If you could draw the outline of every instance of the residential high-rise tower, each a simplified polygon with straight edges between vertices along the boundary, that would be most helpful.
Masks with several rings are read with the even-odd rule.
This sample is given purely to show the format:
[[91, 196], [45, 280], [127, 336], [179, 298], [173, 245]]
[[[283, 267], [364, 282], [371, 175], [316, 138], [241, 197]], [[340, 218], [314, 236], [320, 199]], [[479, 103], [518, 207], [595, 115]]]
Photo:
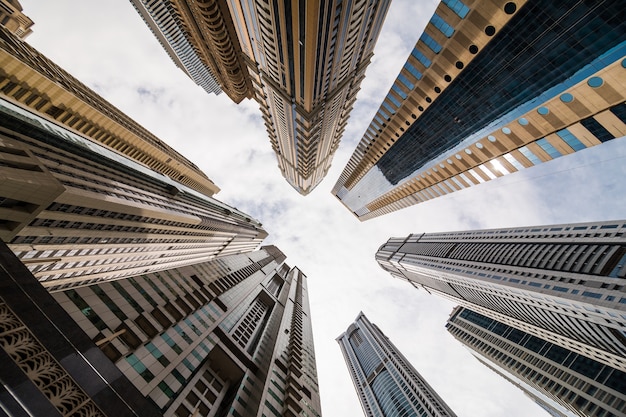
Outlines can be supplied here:
[[0, 97], [0, 198], [0, 236], [50, 291], [202, 262], [220, 256], [254, 250], [267, 235], [259, 222], [237, 210], [148, 168], [39, 115]]
[[417, 288], [443, 296], [487, 317], [621, 371], [626, 371], [626, 227], [625, 221], [614, 221], [455, 232], [417, 234], [402, 238], [393, 238], [379, 248], [376, 258], [381, 267], [396, 277], [407, 281]]
[[443, 0], [420, 37], [332, 191], [335, 196], [360, 220], [365, 220], [479, 184], [626, 135], [626, 24], [621, 17], [622, 4], [610, 0], [587, 2], [524, 0], [511, 1]]
[[592, 416], [617, 416], [626, 414], [626, 373], [575, 352], [568, 348], [547, 341], [466, 308], [457, 307], [452, 313], [446, 326], [448, 331], [458, 340], [470, 349], [476, 358], [506, 379], [519, 387], [545, 407], [559, 413], [552, 415], [563, 416], [563, 408], [581, 417]]
[[102, 145], [209, 197], [219, 191], [218, 187], [194, 164], [64, 70], [4, 28], [0, 27], [0, 98], [18, 105], [43, 118]]
[[[202, 62], [206, 72], [213, 75], [224, 92], [237, 103], [246, 98], [255, 98], [259, 103], [267, 131], [282, 174], [299, 193], [306, 195], [318, 185], [327, 173], [344, 130], [388, 8], [390, 0], [309, 1], [305, 2], [268, 0], [259, 2], [233, 1], [131, 0], [162, 43], [169, 41], [168, 52], [178, 54], [174, 61], [179, 62], [190, 55], [195, 55], [194, 62]], [[183, 43], [186, 47], [180, 53], [176, 48]]]
[[376, 325], [372, 324], [362, 312], [345, 332], [337, 338], [364, 412], [366, 417], [386, 417], [404, 415], [426, 416], [430, 417], [457, 416], [453, 412]]
[[300, 270], [286, 266], [284, 254], [274, 247], [264, 247], [257, 251], [223, 257], [207, 262], [54, 293], [54, 297], [87, 334], [145, 397], [149, 399], [167, 416], [185, 417], [198, 416], [321, 416], [306, 278]]
[[4, 243], [0, 242], [0, 410], [2, 416], [25, 417], [163, 417], [159, 409], [142, 395], [122, 372], [109, 360], [15, 256]]

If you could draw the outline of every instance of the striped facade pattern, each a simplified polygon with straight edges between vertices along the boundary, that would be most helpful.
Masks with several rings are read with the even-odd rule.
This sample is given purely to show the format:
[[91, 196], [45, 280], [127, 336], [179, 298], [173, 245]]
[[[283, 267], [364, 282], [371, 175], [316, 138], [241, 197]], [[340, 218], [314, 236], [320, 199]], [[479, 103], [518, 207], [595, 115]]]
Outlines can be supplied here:
[[5, 100], [17, 103], [42, 117], [64, 126], [71, 131], [86, 137], [136, 161], [193, 189], [210, 197], [220, 190], [197, 166], [137, 123], [43, 55], [4, 29], [0, 27], [0, 97]]
[[258, 221], [235, 209], [185, 186], [46, 120], [22, 108], [0, 100], [0, 158], [2, 162], [0, 169], [0, 211], [1, 237], [39, 280], [51, 291], [99, 282], [206, 261], [215, 257], [255, 250], [267, 234]]
[[276, 153], [280, 170], [291, 186], [305, 196], [323, 180], [331, 165], [333, 156], [338, 147], [366, 70], [373, 54], [374, 47], [390, 2], [386, 0], [381, 2], [371, 0], [287, 2], [265, 0], [257, 2], [230, 1], [236, 21], [243, 22], [237, 28], [243, 51], [257, 66], [250, 73], [272, 147]]
[[456, 416], [428, 383], [421, 376], [376, 325], [372, 324], [363, 313], [360, 313], [353, 324], [348, 327], [347, 331], [336, 339], [341, 349], [364, 412], [366, 417], [414, 416], [440, 417], [447, 416]]
[[133, 5], [175, 64], [185, 72], [196, 84], [200, 86], [208, 93], [220, 94], [222, 91], [209, 66], [200, 59], [197, 49], [189, 38], [182, 21], [181, 13], [172, 5], [156, 0], [145, 1], [133, 0]]
[[[362, 221], [477, 185], [626, 135], [626, 59], [626, 27], [602, 4], [587, 5], [558, 2], [550, 6], [564, 23], [542, 27], [524, 23], [546, 13], [544, 6], [533, 1], [491, 2], [444, 0], [439, 5], [332, 191], [343, 204]], [[555, 43], [563, 50], [562, 63], [552, 56], [545, 59], [549, 68], [533, 66], [533, 61], [555, 49]], [[520, 73], [512, 76], [518, 82], [512, 82], [497, 70], [514, 59]], [[590, 38], [583, 35], [594, 30], [599, 36]], [[574, 58], [581, 51], [585, 51], [586, 58]], [[553, 73], [547, 81], [542, 80], [549, 72]]]
[[626, 226], [623, 221], [543, 226], [536, 227], [411, 235], [405, 239], [391, 239], [379, 249], [376, 258], [381, 266], [393, 275], [429, 292], [441, 295], [477, 312], [621, 370], [626, 370], [626, 340], [623, 335], [626, 324], [626, 288], [624, 284], [626, 272]]
[[475, 356], [514, 383], [527, 387], [527, 391], [536, 390], [546, 398], [580, 416], [614, 417], [626, 414], [626, 373], [588, 358], [577, 353], [526, 333], [480, 314], [464, 308], [457, 308], [451, 315], [446, 326], [448, 331], [458, 340], [469, 348]]
[[[104, 352], [145, 396], [153, 401], [165, 416], [185, 417], [199, 415], [249, 416], [256, 415], [297, 416], [305, 406], [308, 415], [319, 416], [320, 410], [305, 276], [297, 269], [284, 264], [285, 257], [276, 247], [264, 247], [258, 251], [224, 257], [212, 261], [54, 293], [57, 300]], [[308, 360], [284, 362], [287, 356], [307, 351]]]

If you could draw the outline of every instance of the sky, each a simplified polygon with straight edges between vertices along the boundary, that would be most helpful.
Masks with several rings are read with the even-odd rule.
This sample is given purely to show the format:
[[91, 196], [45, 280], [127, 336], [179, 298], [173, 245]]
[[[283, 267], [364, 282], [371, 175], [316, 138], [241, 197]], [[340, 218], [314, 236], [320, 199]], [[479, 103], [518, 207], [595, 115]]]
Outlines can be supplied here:
[[384, 272], [373, 259], [378, 248], [390, 238], [416, 233], [621, 219], [626, 218], [626, 139], [622, 138], [520, 172], [361, 223], [330, 192], [332, 188], [439, 2], [432, 0], [393, 0], [357, 101], [328, 176], [312, 193], [303, 198], [282, 179], [256, 103], [248, 99], [236, 106], [226, 95], [209, 95], [191, 81], [167, 56], [128, 0], [21, 0], [24, 11], [35, 23], [29, 43], [199, 166], [222, 190], [214, 197], [259, 219], [270, 234], [264, 243], [277, 245], [287, 256], [287, 264], [301, 268], [308, 280], [322, 408], [324, 417], [363, 416], [360, 406], [336, 339], [362, 311], [384, 332], [459, 417], [515, 417], [548, 415], [517, 389], [476, 360], [444, 327], [454, 303], [418, 290]]

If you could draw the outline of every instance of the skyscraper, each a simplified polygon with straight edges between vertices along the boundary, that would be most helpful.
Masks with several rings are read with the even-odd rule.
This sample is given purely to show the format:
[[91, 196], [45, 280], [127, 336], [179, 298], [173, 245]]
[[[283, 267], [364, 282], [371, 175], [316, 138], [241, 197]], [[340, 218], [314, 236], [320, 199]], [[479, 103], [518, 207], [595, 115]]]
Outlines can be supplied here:
[[[224, 92], [236, 102], [254, 97], [260, 105], [266, 128], [282, 174], [299, 193], [306, 195], [318, 185], [327, 173], [344, 130], [388, 8], [390, 0], [311, 1], [303, 2], [270, 0], [258, 2], [235, 1], [131, 0], [154, 31], [161, 42], [167, 40], [171, 44], [166, 50], [179, 54], [177, 61], [181, 61], [185, 55], [176, 51], [176, 42], [169, 40], [170, 35], [193, 45], [184, 54], [193, 54], [215, 78]], [[171, 23], [163, 19], [172, 15]]]
[[624, 221], [614, 221], [471, 231], [417, 234], [402, 238], [392, 238], [378, 250], [376, 257], [381, 267], [396, 277], [407, 281], [417, 288], [443, 296], [487, 317], [622, 371], [626, 371], [626, 285], [626, 225]]
[[257, 251], [223, 257], [207, 262], [54, 293], [54, 297], [87, 334], [145, 397], [150, 399], [166, 416], [294, 416], [298, 415], [321, 416], [306, 278], [300, 270], [286, 266], [284, 254], [274, 247], [264, 247]]
[[23, 13], [22, 7], [18, 0], [0, 0], [0, 24], [20, 39], [24, 39], [32, 33], [33, 21]]
[[367, 417], [414, 416], [441, 417], [446, 416], [455, 417], [454, 413], [408, 361], [382, 332], [378, 327], [370, 322], [365, 315], [361, 312], [347, 330], [336, 339], [342, 351], [365, 415]]
[[0, 98], [18, 105], [43, 118], [102, 145], [209, 197], [220, 190], [197, 166], [79, 81], [29, 45], [19, 39], [4, 28], [0, 27]]
[[449, 332], [469, 349], [479, 360], [535, 398], [540, 398], [551, 410], [559, 410], [559, 405], [581, 416], [618, 416], [626, 414], [626, 373], [563, 347], [542, 339], [466, 308], [457, 307], [452, 313], [446, 326]]
[[236, 209], [181, 184], [45, 118], [0, 97], [0, 198], [0, 219], [3, 227], [0, 236], [48, 289], [55, 290], [197, 263], [219, 256], [250, 251], [256, 248], [267, 235], [259, 222]]
[[620, 16], [623, 5], [613, 1], [584, 2], [554, 1], [547, 4], [539, 0], [499, 2], [443, 0], [437, 8], [332, 191], [341, 202], [362, 221], [466, 188], [626, 135], [626, 24]]
[[14, 417], [162, 417], [160, 410], [144, 397], [98, 348], [15, 256], [4, 243], [0, 243], [0, 415]]

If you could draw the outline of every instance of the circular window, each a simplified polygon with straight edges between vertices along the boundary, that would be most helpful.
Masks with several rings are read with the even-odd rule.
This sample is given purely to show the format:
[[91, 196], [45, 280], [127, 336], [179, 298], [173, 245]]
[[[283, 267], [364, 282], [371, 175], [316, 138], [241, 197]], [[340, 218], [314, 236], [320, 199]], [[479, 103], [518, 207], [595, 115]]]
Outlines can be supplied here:
[[560, 100], [565, 103], [569, 103], [573, 101], [574, 98], [572, 94], [568, 93], [565, 93], [560, 96]]
[[451, 83], [452, 78], [448, 75], [447, 74], [444, 76], [444, 80], [449, 83], [450, 81]]
[[491, 135], [490, 135], [486, 138], [491, 142], [496, 142], [496, 140], [495, 136]]
[[446, 161], [448, 164], [452, 164], [454, 162], [450, 159], [446, 159], [448, 160]]
[[400, 129], [401, 132], [404, 132], [405, 130], [402, 126]]
[[441, 163], [439, 164], [440, 168], [445, 168], [445, 167], [443, 163]]
[[436, 93], [440, 93], [441, 91], [441, 90], [438, 86], [434, 88], [434, 90]]
[[484, 146], [479, 142], [478, 143], [477, 141], [476, 146], [478, 149], [483, 149]]
[[603, 79], [599, 77], [591, 77], [587, 82], [587, 83], [590, 87], [595, 88], [600, 87], [603, 83]]
[[399, 137], [399, 134], [397, 133], [394, 134], [396, 135], [394, 136]]
[[[436, 167], [434, 167], [432, 168], [434, 172], [438, 172], [438, 171]], [[427, 175], [432, 175], [430, 173]]]
[[503, 127], [505, 128], [502, 128], [502, 132], [507, 135], [511, 134], [511, 129], [507, 127]]
[[478, 47], [475, 45], [470, 45], [469, 49], [470, 53], [475, 54], [478, 52]]
[[409, 121], [405, 121], [405, 123], [407, 126], [411, 126], [410, 125]]
[[467, 153], [469, 155], [473, 154], [472, 153], [470, 149], [465, 149], [465, 153]]
[[464, 65], [463, 62], [459, 61], [457, 61], [455, 65], [458, 69], [463, 69]]
[[424, 109], [422, 106], [418, 106], [418, 110], [421, 111], [425, 110]]
[[459, 154], [457, 154], [455, 155], [456, 159], [461, 160], [462, 158], [463, 157]]
[[486, 35], [491, 36], [493, 36], [494, 35], [496, 31], [494, 26], [489, 25], [489, 26], [486, 27], [484, 31], [485, 31]]
[[432, 100], [430, 97], [426, 97], [426, 102], [431, 103], [432, 101]]
[[425, 179], [426, 177], [426, 175], [425, 174], [421, 174], [421, 177]]
[[416, 119], [416, 115], [413, 113], [412, 112], [411, 117], [414, 119]]
[[545, 115], [549, 114], [549, 109], [546, 107], [542, 106], [538, 108], [537, 111], [540, 115]]
[[525, 126], [529, 124], [528, 120], [524, 118], [520, 118], [518, 121], [520, 125], [521, 125]]
[[514, 13], [516, 13], [515, 12], [517, 8], [515, 3], [511, 2], [508, 2], [504, 7], [504, 9], [505, 13], [510, 15]]

